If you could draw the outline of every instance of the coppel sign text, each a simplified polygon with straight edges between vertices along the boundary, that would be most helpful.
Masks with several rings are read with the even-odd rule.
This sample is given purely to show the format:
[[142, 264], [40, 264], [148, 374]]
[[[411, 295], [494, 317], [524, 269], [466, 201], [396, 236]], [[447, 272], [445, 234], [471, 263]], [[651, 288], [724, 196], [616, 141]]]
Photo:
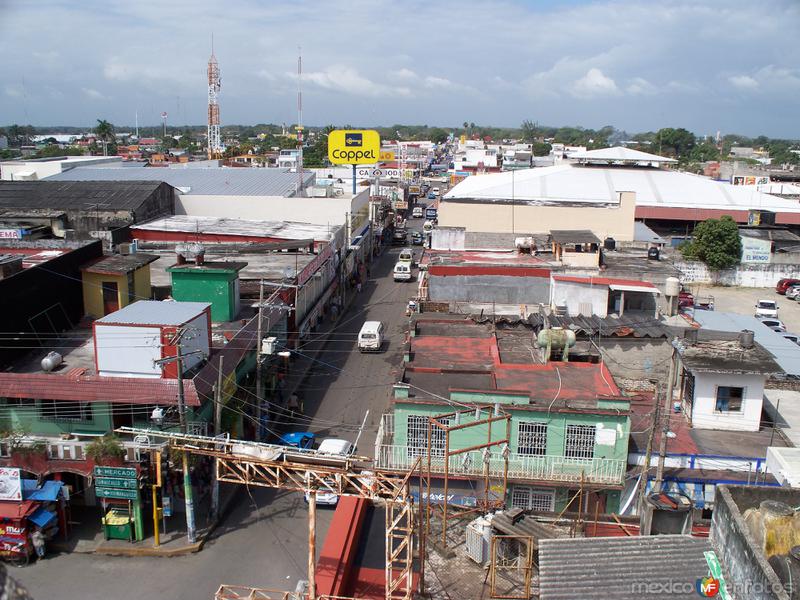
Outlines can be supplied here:
[[378, 162], [380, 155], [380, 137], [377, 131], [371, 130], [333, 130], [328, 137], [328, 156], [331, 164], [366, 164]]

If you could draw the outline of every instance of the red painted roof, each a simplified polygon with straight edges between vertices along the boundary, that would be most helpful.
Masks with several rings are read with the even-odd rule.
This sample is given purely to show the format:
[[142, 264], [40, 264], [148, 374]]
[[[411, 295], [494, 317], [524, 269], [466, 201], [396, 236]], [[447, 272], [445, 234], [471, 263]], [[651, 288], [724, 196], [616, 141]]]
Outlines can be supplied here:
[[498, 390], [520, 390], [528, 392], [537, 399], [554, 398], [561, 400], [592, 400], [600, 396], [620, 396], [620, 391], [604, 364], [568, 362], [551, 362], [545, 365], [499, 365], [495, 371], [496, 386]]
[[[177, 380], [118, 377], [108, 377], [70, 373], [64, 375], [35, 373], [0, 373], [0, 397], [27, 399], [39, 399], [64, 400], [82, 402], [101, 402], [143, 404], [160, 404], [177, 405]], [[184, 380], [185, 403], [190, 406], [200, 406], [199, 397], [193, 381]]]
[[553, 280], [591, 285], [622, 285], [629, 286], [650, 287], [657, 291], [658, 287], [649, 282], [645, 281], [614, 278], [592, 277], [585, 277], [561, 275], [554, 275]]

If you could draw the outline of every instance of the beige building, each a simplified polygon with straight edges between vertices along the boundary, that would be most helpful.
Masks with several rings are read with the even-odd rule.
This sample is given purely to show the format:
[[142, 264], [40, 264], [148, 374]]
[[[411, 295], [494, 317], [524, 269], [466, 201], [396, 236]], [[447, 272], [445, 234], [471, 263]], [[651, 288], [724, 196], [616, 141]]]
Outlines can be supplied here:
[[532, 234], [547, 234], [554, 230], [589, 230], [602, 241], [607, 237], [626, 242], [634, 240], [634, 221], [636, 206], [636, 193], [630, 190], [615, 189], [604, 173], [604, 169], [585, 167], [579, 170], [571, 165], [556, 166], [468, 177], [448, 192], [439, 204], [438, 226], [463, 228], [468, 232], [486, 232]]

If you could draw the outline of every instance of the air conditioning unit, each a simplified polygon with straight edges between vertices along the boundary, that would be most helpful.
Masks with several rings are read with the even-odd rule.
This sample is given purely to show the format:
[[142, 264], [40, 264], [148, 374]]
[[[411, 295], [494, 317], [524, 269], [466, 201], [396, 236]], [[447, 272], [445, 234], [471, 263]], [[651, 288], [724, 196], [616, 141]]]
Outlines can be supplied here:
[[491, 515], [484, 517], [480, 517], [469, 523], [466, 527], [466, 553], [472, 560], [481, 565], [485, 564], [490, 560], [491, 526]]

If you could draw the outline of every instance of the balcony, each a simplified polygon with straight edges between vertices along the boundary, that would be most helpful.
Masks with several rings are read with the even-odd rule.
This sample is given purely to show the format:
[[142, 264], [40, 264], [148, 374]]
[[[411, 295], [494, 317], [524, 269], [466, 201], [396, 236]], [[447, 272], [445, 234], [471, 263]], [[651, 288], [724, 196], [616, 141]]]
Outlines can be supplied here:
[[[576, 483], [622, 485], [626, 469], [626, 460], [598, 458], [572, 458], [554, 455], [530, 456], [512, 453], [508, 457], [508, 478], [516, 480], [545, 481]], [[379, 427], [375, 450], [376, 466], [383, 469], [406, 471], [413, 467], [418, 457], [422, 457], [423, 468], [427, 468], [427, 455], [424, 448], [395, 445], [382, 443], [392, 439], [393, 415], [385, 415]], [[484, 477], [485, 471], [483, 450], [476, 450], [451, 456], [449, 460], [449, 475], [456, 477]], [[488, 467], [490, 477], [503, 477], [505, 461], [498, 446], [491, 450]], [[434, 449], [431, 456], [431, 473], [444, 474], [445, 469], [444, 451]]]

